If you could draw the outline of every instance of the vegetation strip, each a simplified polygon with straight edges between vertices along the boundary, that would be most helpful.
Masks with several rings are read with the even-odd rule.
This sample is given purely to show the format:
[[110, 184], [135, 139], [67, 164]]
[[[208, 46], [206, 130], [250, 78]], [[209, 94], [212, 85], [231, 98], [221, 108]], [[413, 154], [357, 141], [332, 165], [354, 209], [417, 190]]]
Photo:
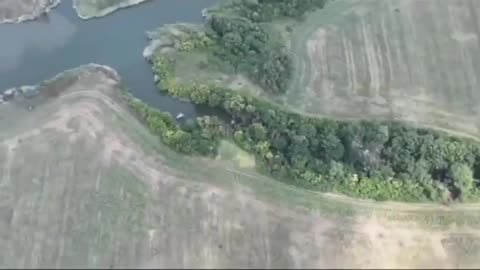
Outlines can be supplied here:
[[446, 202], [452, 199], [475, 200], [479, 191], [478, 182], [474, 179], [480, 172], [480, 145], [470, 140], [455, 138], [443, 133], [425, 129], [412, 128], [402, 123], [365, 121], [353, 122], [311, 118], [287, 111], [276, 105], [245, 93], [235, 91], [217, 83], [201, 81], [185, 82], [175, 76], [176, 55], [184, 51], [205, 50], [215, 52], [238, 72], [245, 73], [254, 81], [272, 93], [281, 92], [287, 84], [292, 66], [286, 50], [272, 32], [266, 30], [266, 24], [281, 18], [289, 17], [299, 19], [308, 11], [323, 6], [323, 1], [290, 1], [281, 2], [271, 1], [261, 1], [254, 3], [243, 1], [234, 1], [211, 10], [207, 14], [203, 30], [192, 31], [178, 40], [177, 50], [165, 52], [157, 48], [152, 57], [153, 69], [158, 78], [159, 86], [171, 95], [214, 108], [227, 115], [229, 119], [221, 121], [218, 117], [200, 118], [188, 124], [179, 125], [169, 116], [153, 113], [138, 102], [132, 103], [155, 133], [159, 133], [165, 143], [185, 153], [206, 154], [215, 154], [219, 138], [225, 136], [237, 142], [243, 149], [255, 154], [259, 168], [279, 179], [293, 179], [295, 184], [323, 191], [339, 192], [356, 197], [384, 200], [424, 201], [429, 200]]

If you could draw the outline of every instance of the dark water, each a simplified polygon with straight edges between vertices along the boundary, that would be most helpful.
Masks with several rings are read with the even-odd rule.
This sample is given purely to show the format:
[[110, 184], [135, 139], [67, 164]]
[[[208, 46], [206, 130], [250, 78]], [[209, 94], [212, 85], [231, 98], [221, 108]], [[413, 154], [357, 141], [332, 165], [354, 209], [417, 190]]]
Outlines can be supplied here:
[[118, 71], [134, 95], [148, 103], [175, 114], [182, 112], [188, 117], [196, 114], [196, 109], [188, 103], [184, 103], [167, 96], [159, 94], [154, 84], [150, 66], [142, 56], [142, 52], [148, 41], [145, 34], [146, 30], [152, 30], [164, 24], [180, 22], [201, 22], [201, 9], [214, 5], [219, 0], [154, 0], [129, 8], [123, 9], [101, 18], [88, 20], [78, 18], [73, 8], [71, 0], [63, 0], [61, 4], [48, 13], [48, 17], [19, 24], [0, 24], [0, 91], [16, 86], [36, 84], [65, 70], [89, 63], [96, 63], [110, 66]]

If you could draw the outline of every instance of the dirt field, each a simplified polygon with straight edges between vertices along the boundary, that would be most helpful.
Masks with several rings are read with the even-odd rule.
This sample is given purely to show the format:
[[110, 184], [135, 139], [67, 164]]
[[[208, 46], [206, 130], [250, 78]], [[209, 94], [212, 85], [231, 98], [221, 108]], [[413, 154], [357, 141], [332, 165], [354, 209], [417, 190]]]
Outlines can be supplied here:
[[148, 0], [73, 0], [73, 6], [76, 10], [79, 17], [83, 19], [88, 19], [96, 17], [101, 17], [113, 12], [119, 9], [142, 3]]
[[0, 0], [0, 23], [16, 23], [21, 22], [26, 20], [30, 20], [34, 19], [43, 13], [47, 12], [59, 3], [60, 3], [60, 0]]
[[349, 1], [341, 0], [332, 2], [323, 10], [307, 20], [303, 30], [299, 31], [294, 39], [294, 51], [300, 60], [297, 65], [294, 82], [286, 98], [286, 103], [292, 107], [309, 114], [349, 118], [399, 119], [422, 125], [452, 130], [472, 136], [478, 136], [480, 129], [480, 90], [480, 81], [478, 77], [480, 73], [480, 1], [470, 0], [451, 1], [447, 0], [395, 0], [391, 1], [373, 0]]
[[[39, 95], [30, 99], [18, 97], [0, 106], [0, 238], [3, 247], [0, 252], [0, 267], [274, 267], [467, 267], [480, 266], [478, 261], [480, 240], [479, 205], [462, 206], [453, 210], [431, 205], [376, 204], [330, 195], [324, 196], [292, 188], [275, 181], [240, 168], [228, 167], [223, 161], [188, 158], [176, 154], [163, 147], [121, 104], [117, 75], [103, 67], [91, 65], [55, 79], [44, 85]], [[422, 216], [451, 217], [454, 212], [462, 214], [469, 223], [454, 222], [440, 228], [426, 227], [415, 221], [401, 221], [406, 214], [414, 217], [410, 220], [419, 220]], [[358, 208], [350, 215], [341, 215], [342, 211], [354, 206]], [[403, 218], [389, 218], [387, 212], [395, 213]]]

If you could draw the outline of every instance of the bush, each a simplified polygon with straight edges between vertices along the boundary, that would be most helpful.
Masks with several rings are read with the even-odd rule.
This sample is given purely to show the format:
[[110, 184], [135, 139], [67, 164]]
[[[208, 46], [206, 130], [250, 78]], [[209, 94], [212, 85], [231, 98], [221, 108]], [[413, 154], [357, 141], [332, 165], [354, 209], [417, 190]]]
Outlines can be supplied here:
[[[184, 84], [169, 78], [167, 72], [159, 75], [167, 81], [172, 82], [166, 90], [172, 95], [217, 109], [235, 119], [234, 124], [217, 121], [215, 130], [223, 124], [222, 130], [233, 130], [232, 134], [220, 131], [216, 136], [231, 136], [245, 150], [255, 154], [262, 170], [278, 177], [289, 177], [308, 186], [327, 191], [337, 191], [354, 196], [381, 200], [390, 199], [412, 201], [429, 200], [444, 201], [448, 197], [467, 193], [477, 188], [473, 179], [472, 171], [477, 171], [480, 158], [479, 145], [467, 139], [461, 140], [430, 130], [411, 128], [398, 122], [377, 122], [365, 121], [355, 122], [337, 121], [305, 117], [298, 114], [282, 110], [277, 106], [264, 100], [214, 85], [200, 84]], [[165, 67], [158, 70], [171, 70]]]

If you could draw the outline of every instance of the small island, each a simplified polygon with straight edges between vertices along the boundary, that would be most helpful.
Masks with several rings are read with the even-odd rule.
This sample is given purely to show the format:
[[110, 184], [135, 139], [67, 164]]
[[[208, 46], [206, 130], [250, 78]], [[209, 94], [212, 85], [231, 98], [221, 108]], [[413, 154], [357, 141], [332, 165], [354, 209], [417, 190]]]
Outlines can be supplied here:
[[80, 18], [85, 19], [89, 19], [97, 17], [101, 17], [111, 13], [119, 9], [142, 3], [148, 0], [73, 0], [73, 6], [77, 13]]
[[[53, 8], [60, 4], [61, 0], [2, 0], [0, 3], [0, 24], [5, 23], [20, 23], [29, 20], [33, 20], [41, 15], [49, 12]], [[149, 0], [73, 0], [73, 8], [76, 10], [77, 14], [80, 18], [85, 20], [105, 16], [119, 9], [132, 6], [138, 4], [148, 1]]]
[[42, 14], [46, 13], [59, 4], [61, 0], [2, 0], [0, 3], [0, 24], [5, 23], [19, 23], [28, 20], [32, 20], [36, 18]]

